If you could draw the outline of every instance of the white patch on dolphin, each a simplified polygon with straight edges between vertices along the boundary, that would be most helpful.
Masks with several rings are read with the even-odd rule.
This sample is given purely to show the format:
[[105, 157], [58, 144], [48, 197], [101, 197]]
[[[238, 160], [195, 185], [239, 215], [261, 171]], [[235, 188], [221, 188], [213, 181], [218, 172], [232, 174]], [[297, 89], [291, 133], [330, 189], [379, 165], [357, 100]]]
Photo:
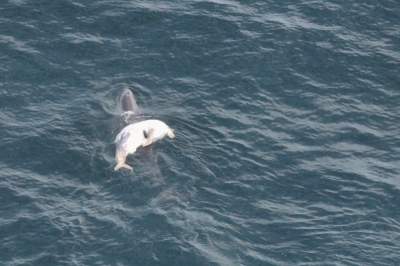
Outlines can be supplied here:
[[117, 170], [120, 168], [126, 168], [132, 170], [132, 167], [126, 164], [125, 165], [126, 158], [129, 154], [133, 154], [139, 146], [146, 146], [162, 138], [167, 134], [170, 138], [174, 138], [174, 134], [172, 129], [163, 122], [159, 120], [146, 120], [137, 123], [131, 124], [125, 127], [117, 136], [115, 140], [116, 146], [116, 155], [115, 157], [117, 164], [114, 169]]
[[134, 116], [137, 115], [134, 111], [126, 111], [120, 115], [124, 117], [124, 122], [127, 124], [131, 123], [130, 119]]

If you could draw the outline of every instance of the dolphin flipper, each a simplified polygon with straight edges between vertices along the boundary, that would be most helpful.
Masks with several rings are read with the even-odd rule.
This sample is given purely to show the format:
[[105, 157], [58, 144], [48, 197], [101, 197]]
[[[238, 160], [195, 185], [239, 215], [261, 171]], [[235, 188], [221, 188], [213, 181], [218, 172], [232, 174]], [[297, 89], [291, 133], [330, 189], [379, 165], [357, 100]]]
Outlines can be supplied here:
[[150, 136], [149, 135], [146, 131], [147, 130], [143, 130], [143, 134], [146, 139]]
[[143, 132], [146, 139], [142, 145], [144, 147], [150, 145], [152, 142], [153, 144], [153, 139], [154, 131], [155, 130], [151, 129], [146, 132], [145, 129]]

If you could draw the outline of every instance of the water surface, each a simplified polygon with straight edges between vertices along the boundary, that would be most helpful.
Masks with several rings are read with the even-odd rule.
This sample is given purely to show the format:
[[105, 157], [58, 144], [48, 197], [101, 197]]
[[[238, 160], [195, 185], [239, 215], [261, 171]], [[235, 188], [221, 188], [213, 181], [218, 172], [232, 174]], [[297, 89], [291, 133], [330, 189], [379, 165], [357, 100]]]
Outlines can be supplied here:
[[[262, 1], [43, 1], [15, 0], [2, 3], [0, 21], [0, 168], [0, 260], [2, 265], [370, 265], [396, 265], [400, 262], [399, 123], [400, 4], [395, 1]], [[123, 126], [115, 101], [127, 83], [135, 95], [144, 118], [162, 120], [175, 130], [176, 139], [164, 139], [154, 144], [150, 156], [144, 151], [138, 151], [126, 161], [135, 171], [114, 171], [114, 139]]]

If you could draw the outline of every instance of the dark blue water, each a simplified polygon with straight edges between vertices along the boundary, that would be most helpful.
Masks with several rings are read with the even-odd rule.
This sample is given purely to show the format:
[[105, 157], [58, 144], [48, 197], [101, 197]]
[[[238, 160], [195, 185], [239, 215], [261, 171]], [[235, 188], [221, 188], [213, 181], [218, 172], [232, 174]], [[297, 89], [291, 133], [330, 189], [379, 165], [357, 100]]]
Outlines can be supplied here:
[[[400, 5], [398, 1], [321, 1], [317, 0], [293, 1], [69, 1], [3, 0], [0, 9], [0, 265], [372, 265], [400, 265]], [[152, 145], [151, 154], [139, 151], [126, 160], [135, 170], [114, 171], [114, 138], [124, 126], [116, 109], [116, 99], [123, 89], [127, 83], [135, 95], [144, 119], [160, 119], [175, 130], [176, 138], [160, 140]]]

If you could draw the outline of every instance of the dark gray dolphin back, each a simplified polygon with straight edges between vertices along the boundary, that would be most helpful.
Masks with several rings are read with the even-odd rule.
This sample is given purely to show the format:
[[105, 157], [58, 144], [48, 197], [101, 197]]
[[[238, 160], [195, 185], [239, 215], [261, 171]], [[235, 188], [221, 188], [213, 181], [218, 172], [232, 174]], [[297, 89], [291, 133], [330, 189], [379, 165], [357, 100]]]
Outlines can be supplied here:
[[120, 96], [119, 97], [117, 103], [117, 107], [124, 117], [125, 122], [128, 124], [138, 122], [143, 120], [142, 116], [141, 118], [140, 110], [137, 104], [133, 94], [132, 92], [127, 85], [126, 85], [124, 90]]
[[140, 111], [132, 92], [127, 85], [126, 85], [124, 90], [120, 96], [119, 98], [119, 102], [121, 110], [125, 112], [130, 111], [134, 112], [138, 114], [139, 114]]

